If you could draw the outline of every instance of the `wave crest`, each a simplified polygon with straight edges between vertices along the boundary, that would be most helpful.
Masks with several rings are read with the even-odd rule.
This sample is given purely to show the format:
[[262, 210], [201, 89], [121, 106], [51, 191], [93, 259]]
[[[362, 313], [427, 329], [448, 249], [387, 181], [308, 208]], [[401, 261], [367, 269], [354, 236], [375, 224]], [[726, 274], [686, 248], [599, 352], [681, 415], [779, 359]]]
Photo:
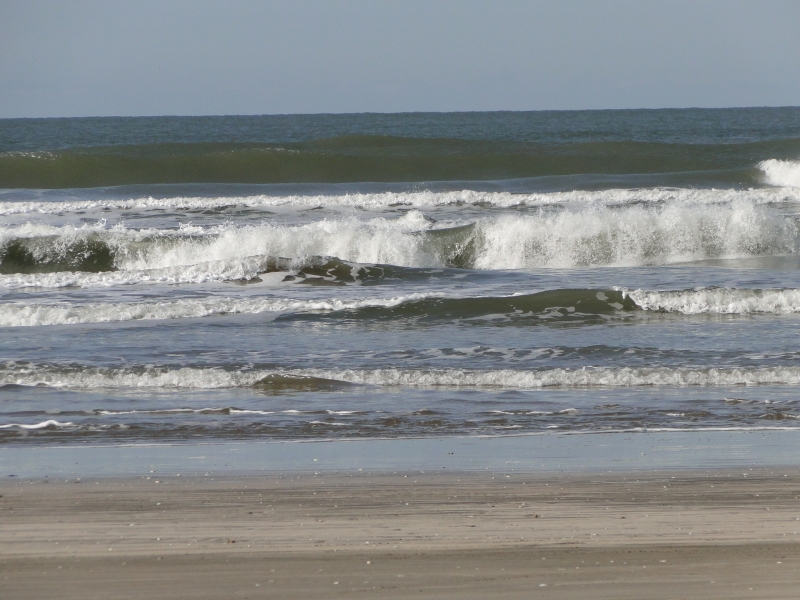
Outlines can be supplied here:
[[624, 295], [632, 300], [643, 310], [690, 315], [711, 314], [745, 315], [750, 314], [788, 314], [800, 312], [800, 289], [748, 289], [709, 288], [697, 290], [671, 291], [622, 290]]
[[791, 187], [800, 187], [800, 161], [770, 159], [759, 163], [759, 168], [763, 171], [765, 180], [769, 185]]
[[[206, 229], [194, 227], [157, 235], [149, 231], [126, 230], [120, 227], [76, 233], [76, 229], [49, 228], [46, 237], [14, 237], [14, 228], [1, 231], [0, 261], [6, 274], [0, 276], [0, 286], [9, 287], [78, 285], [88, 287], [144, 282], [201, 282], [252, 278], [271, 269], [269, 261], [284, 260], [286, 265], [303, 265], [322, 257], [333, 257], [351, 263], [423, 268], [469, 268], [485, 270], [660, 265], [703, 260], [794, 255], [798, 253], [798, 226], [790, 216], [752, 202], [741, 201], [719, 204], [668, 203], [664, 205], [586, 206], [480, 218], [470, 223], [435, 224], [417, 209], [397, 218], [376, 217], [328, 219], [300, 225], [265, 224], [242, 226], [225, 225]], [[57, 270], [63, 267], [109, 270], [83, 274]]]
[[283, 387], [295, 391], [313, 391], [332, 386], [336, 383], [380, 386], [527, 389], [583, 387], [699, 386], [800, 385], [800, 367], [733, 368], [589, 367], [580, 369], [504, 370], [487, 371], [454, 369], [302, 369], [277, 371], [247, 370], [234, 371], [217, 368], [112, 368], [13, 364], [0, 368], [0, 385], [39, 386], [80, 389], [126, 388], [216, 389], [243, 387], [264, 387], [267, 393], [281, 392]]
[[[322, 207], [334, 209], [362, 208], [375, 210], [395, 206], [407, 206], [420, 208], [459, 205], [487, 205], [503, 208], [585, 204], [600, 205], [653, 204], [672, 202], [703, 204], [745, 201], [761, 204], [800, 200], [798, 191], [769, 188], [743, 190], [735, 189], [706, 189], [658, 187], [641, 189], [576, 190], [568, 191], [532, 193], [491, 192], [466, 189], [455, 191], [419, 191], [328, 194], [223, 196], [219, 197], [145, 197], [121, 199], [97, 199], [50, 201], [0, 201], [0, 215], [50, 215], [95, 212], [102, 216], [111, 211], [150, 211], [156, 209], [183, 211], [217, 210], [233, 206], [250, 209], [295, 208], [301, 210]], [[781, 163], [786, 161], [765, 161]]]

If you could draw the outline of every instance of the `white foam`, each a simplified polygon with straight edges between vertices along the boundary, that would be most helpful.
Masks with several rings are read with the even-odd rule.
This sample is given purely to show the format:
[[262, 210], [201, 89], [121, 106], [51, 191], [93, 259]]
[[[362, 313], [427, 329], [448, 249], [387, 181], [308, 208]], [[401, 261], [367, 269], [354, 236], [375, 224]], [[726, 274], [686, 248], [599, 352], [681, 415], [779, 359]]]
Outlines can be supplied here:
[[390, 307], [431, 297], [442, 297], [440, 293], [417, 293], [387, 298], [371, 298], [351, 300], [331, 299], [310, 300], [261, 298], [220, 298], [184, 299], [172, 301], [131, 303], [55, 304], [33, 304], [11, 303], [0, 304], [0, 327], [18, 327], [130, 321], [137, 320], [159, 320], [185, 318], [196, 318], [220, 315], [238, 314], [324, 312], [351, 310], [368, 307]]
[[331, 256], [358, 263], [380, 263], [407, 266], [426, 266], [440, 264], [435, 255], [425, 251], [423, 240], [417, 233], [431, 229], [431, 223], [418, 211], [414, 210], [395, 220], [378, 217], [367, 220], [354, 218], [326, 219], [298, 226], [267, 224], [253, 226], [216, 228], [211, 239], [190, 237], [164, 244], [157, 244], [117, 259], [117, 266], [124, 270], [146, 270], [185, 267], [201, 262], [236, 262], [258, 256], [280, 256], [302, 261], [317, 256]]
[[616, 209], [593, 207], [541, 213], [537, 215], [506, 215], [490, 220], [484, 220], [478, 223], [480, 245], [476, 252], [475, 267], [482, 269], [519, 269], [539, 267], [570, 268], [580, 266], [604, 265], [613, 266], [659, 265], [716, 258], [738, 258], [762, 255], [787, 255], [797, 252], [798, 232], [794, 222], [777, 213], [750, 202], [737, 202], [717, 205], [675, 204], [653, 207], [638, 205]]
[[0, 385], [44, 386], [59, 388], [101, 389], [106, 388], [136, 388], [215, 389], [253, 386], [269, 375], [317, 378], [356, 384], [390, 387], [528, 389], [576, 387], [708, 386], [771, 385], [800, 385], [800, 367], [785, 366], [757, 368], [633, 368], [587, 367], [582, 369], [504, 370], [486, 371], [454, 369], [431, 370], [409, 369], [300, 369], [276, 371], [258, 370], [229, 371], [217, 368], [154, 368], [138, 369], [86, 368], [56, 368], [10, 364], [0, 370]]
[[174, 284], [197, 283], [252, 279], [267, 270], [267, 257], [254, 256], [236, 260], [225, 260], [202, 262], [181, 266], [139, 270], [126, 270], [92, 273], [71, 271], [35, 274], [22, 274], [0, 275], [0, 287], [15, 289], [32, 287], [47, 288], [79, 287], [84, 288], [103, 288], [139, 284]]
[[[180, 210], [211, 210], [234, 206], [269, 209], [279, 207], [306, 209], [319, 207], [380, 209], [398, 205], [421, 207], [482, 204], [501, 207], [583, 203], [596, 204], [660, 203], [665, 202], [717, 203], [745, 200], [760, 203], [768, 203], [799, 200], [800, 194], [791, 190], [759, 189], [741, 190], [647, 188], [643, 189], [616, 189], [593, 191], [580, 190], [559, 192], [516, 194], [508, 192], [483, 192], [468, 190], [437, 192], [425, 191], [308, 195], [270, 196], [265, 195], [209, 197], [177, 197], [161, 198], [145, 197], [125, 199], [70, 200], [58, 202], [26, 201], [19, 202], [9, 201], [0, 202], [0, 215], [39, 214], [57, 214], [94, 211], [125, 211], [161, 209]], [[772, 165], [792, 162], [769, 160], [758, 165], [766, 172], [769, 168], [776, 171], [782, 167]], [[775, 185], [797, 185], [791, 183]]]
[[[285, 257], [301, 263], [318, 256], [355, 257], [355, 262], [372, 264], [379, 263], [407, 266], [435, 266], [443, 263], [435, 252], [426, 246], [424, 238], [418, 234], [431, 228], [431, 223], [418, 211], [410, 211], [402, 217], [393, 219], [379, 218], [364, 220], [353, 218], [320, 221], [300, 226], [267, 224], [241, 227], [225, 225], [199, 231], [192, 227], [186, 227], [177, 232], [160, 232], [153, 230], [126, 230], [122, 225], [109, 230], [100, 238], [114, 248], [116, 271], [96, 273], [68, 272], [0, 275], [0, 287], [15, 289], [29, 287], [57, 288], [69, 286], [90, 288], [142, 283], [196, 283], [252, 278], [267, 270], [269, 257]], [[49, 241], [52, 247], [63, 252], [76, 238], [76, 230], [71, 227], [60, 228], [36, 225], [19, 229], [24, 236], [55, 235], [55, 240]], [[4, 230], [7, 237], [14, 237], [18, 228]]]
[[383, 217], [327, 219], [303, 225], [264, 224], [248, 226], [225, 225], [198, 232], [174, 232], [157, 236], [148, 232], [129, 232], [119, 227], [108, 234], [114, 248], [117, 271], [104, 273], [57, 273], [0, 275], [0, 287], [100, 287], [138, 283], [195, 283], [251, 278], [266, 270], [267, 257], [285, 257], [299, 264], [321, 255], [361, 264], [389, 264], [407, 267], [440, 268], [449, 265], [459, 251], [471, 255], [471, 266], [478, 269], [519, 269], [555, 267], [658, 265], [709, 259], [792, 255], [798, 253], [798, 226], [791, 217], [748, 200], [720, 204], [695, 204], [633, 205], [614, 208], [603, 206], [575, 206], [555, 212], [517, 213], [478, 219], [472, 229], [455, 232], [434, 232], [432, 223], [417, 209], [400, 218], [388, 219]]
[[107, 228], [105, 222], [101, 221], [94, 224], [87, 224], [77, 227], [71, 224], [57, 226], [33, 222], [29, 222], [14, 226], [0, 225], [0, 244], [10, 239], [22, 239], [40, 237], [57, 237], [62, 244], [80, 238], [85, 238], [93, 234], [104, 234], [108, 235], [110, 231], [125, 231], [123, 227]]
[[91, 414], [103, 416], [110, 416], [140, 414], [227, 414], [233, 415], [244, 414], [270, 415], [275, 413], [275, 411], [269, 411], [227, 408], [221, 408], [205, 407], [207, 408], [191, 409], [187, 408], [139, 410], [117, 411], [119, 410], [107, 410], [87, 411]]
[[461, 387], [476, 388], [489, 387], [523, 389], [533, 389], [555, 387], [604, 387], [673, 386], [721, 386], [771, 384], [800, 384], [800, 367], [749, 368], [731, 369], [710, 368], [706, 369], [676, 368], [586, 368], [582, 369], [552, 369], [531, 371], [515, 370], [479, 371], [457, 370], [412, 370], [390, 369], [364, 370], [309, 370], [304, 372], [311, 376], [360, 384], [409, 387]]
[[47, 428], [57, 428], [74, 427], [75, 425], [71, 422], [61, 422], [54, 420], [48, 420], [43, 422], [32, 424], [21, 424], [13, 423], [0, 425], [0, 429], [10, 429], [31, 430], [35, 430]]
[[116, 388], [149, 388], [182, 389], [186, 388], [207, 389], [231, 388], [252, 386], [264, 377], [266, 373], [251, 371], [229, 371], [213, 368], [206, 369], [190, 368], [166, 369], [151, 368], [139, 370], [91, 368], [77, 369], [63, 369], [28, 367], [0, 371], [0, 385], [43, 386], [57, 388], [99, 389]]
[[631, 291], [623, 289], [623, 294], [629, 295], [640, 308], [651, 311], [674, 312], [688, 315], [703, 314], [787, 314], [800, 312], [800, 289], [748, 289], [708, 288], [708, 289], [677, 291], [647, 291], [639, 289]]
[[[346, 300], [334, 298], [311, 300], [284, 298], [249, 298], [213, 297], [154, 302], [72, 304], [64, 302], [57, 304], [34, 304], [8, 303], [0, 304], [0, 327], [23, 327], [191, 318], [199, 318], [226, 315], [267, 313], [273, 318], [281, 314], [320, 313], [375, 307], [389, 308], [430, 298], [445, 298], [450, 296], [439, 293], [415, 293], [402, 296], [383, 298], [366, 298]], [[714, 288], [679, 291], [653, 291], [618, 288], [644, 311], [675, 313], [690, 315], [713, 314], [743, 315], [752, 314], [790, 314], [800, 312], [800, 289], [744, 289]], [[456, 348], [456, 355], [463, 356], [477, 355], [476, 348]], [[485, 352], [501, 353], [511, 358], [514, 353], [506, 349], [481, 349], [481, 354]], [[428, 350], [426, 354], [448, 357], [439, 350]], [[537, 356], [552, 350], [537, 350]]]
[[800, 161], [770, 159], [760, 163], [759, 167], [764, 173], [765, 182], [772, 186], [800, 187]]

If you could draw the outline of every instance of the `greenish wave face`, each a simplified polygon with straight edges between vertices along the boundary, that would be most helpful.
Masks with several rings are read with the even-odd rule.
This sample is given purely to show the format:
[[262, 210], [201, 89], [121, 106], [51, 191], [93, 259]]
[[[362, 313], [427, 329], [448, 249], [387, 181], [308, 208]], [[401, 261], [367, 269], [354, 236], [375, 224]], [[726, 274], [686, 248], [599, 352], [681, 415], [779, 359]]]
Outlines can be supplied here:
[[617, 290], [575, 289], [558, 289], [529, 294], [506, 297], [491, 296], [487, 297], [438, 298], [434, 297], [408, 301], [392, 306], [370, 306], [326, 314], [299, 314], [288, 315], [282, 319], [316, 320], [321, 319], [352, 319], [370, 321], [409, 319], [428, 322], [456, 320], [471, 320], [492, 322], [496, 324], [511, 322], [518, 325], [521, 321], [542, 322], [572, 322], [603, 321], [609, 317], [640, 309], [631, 297]]
[[[77, 188], [143, 184], [212, 183], [247, 183], [251, 184], [308, 183], [401, 182], [495, 180], [586, 174], [622, 175], [693, 172], [708, 172], [708, 182], [718, 184], [726, 178], [731, 185], [759, 185], [762, 175], [755, 165], [767, 159], [795, 159], [800, 153], [800, 138], [742, 143], [702, 144], [608, 141], [550, 144], [510, 141], [411, 138], [380, 136], [344, 136], [296, 143], [259, 144], [195, 143], [90, 147], [30, 152], [5, 152], [0, 155], [0, 188]], [[696, 183], [704, 183], [701, 175]]]
[[344, 390], [352, 386], [349, 382], [317, 377], [286, 374], [269, 374], [252, 385], [259, 391], [268, 395], [281, 395], [305, 392], [336, 391]]
[[108, 244], [98, 239], [83, 238], [68, 244], [61, 243], [55, 235], [32, 239], [14, 239], [0, 245], [0, 274], [18, 274], [51, 273], [66, 271], [76, 271], [97, 273], [116, 270], [114, 263], [114, 252]]

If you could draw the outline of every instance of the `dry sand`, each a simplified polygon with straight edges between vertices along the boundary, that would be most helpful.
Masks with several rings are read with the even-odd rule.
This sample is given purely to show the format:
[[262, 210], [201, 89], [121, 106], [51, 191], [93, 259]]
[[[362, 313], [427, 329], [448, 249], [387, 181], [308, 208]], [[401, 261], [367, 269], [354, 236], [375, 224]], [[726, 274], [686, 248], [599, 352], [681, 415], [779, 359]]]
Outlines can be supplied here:
[[65, 480], [4, 478], [0, 486], [0, 598], [330, 598], [421, 598], [800, 598], [800, 471], [755, 469], [743, 471], [709, 471], [557, 476], [510, 473], [315, 474], [181, 477], [152, 474], [147, 478]]

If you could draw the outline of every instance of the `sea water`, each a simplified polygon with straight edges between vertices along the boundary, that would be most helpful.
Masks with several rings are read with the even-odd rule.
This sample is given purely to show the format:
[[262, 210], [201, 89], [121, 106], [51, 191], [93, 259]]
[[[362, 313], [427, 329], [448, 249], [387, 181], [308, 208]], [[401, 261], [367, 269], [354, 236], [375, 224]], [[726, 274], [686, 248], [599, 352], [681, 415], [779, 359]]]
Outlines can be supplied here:
[[39, 445], [426, 437], [512, 434], [794, 429], [800, 427], [800, 108], [761, 109], [227, 117], [192, 117], [0, 120], [0, 445]]

